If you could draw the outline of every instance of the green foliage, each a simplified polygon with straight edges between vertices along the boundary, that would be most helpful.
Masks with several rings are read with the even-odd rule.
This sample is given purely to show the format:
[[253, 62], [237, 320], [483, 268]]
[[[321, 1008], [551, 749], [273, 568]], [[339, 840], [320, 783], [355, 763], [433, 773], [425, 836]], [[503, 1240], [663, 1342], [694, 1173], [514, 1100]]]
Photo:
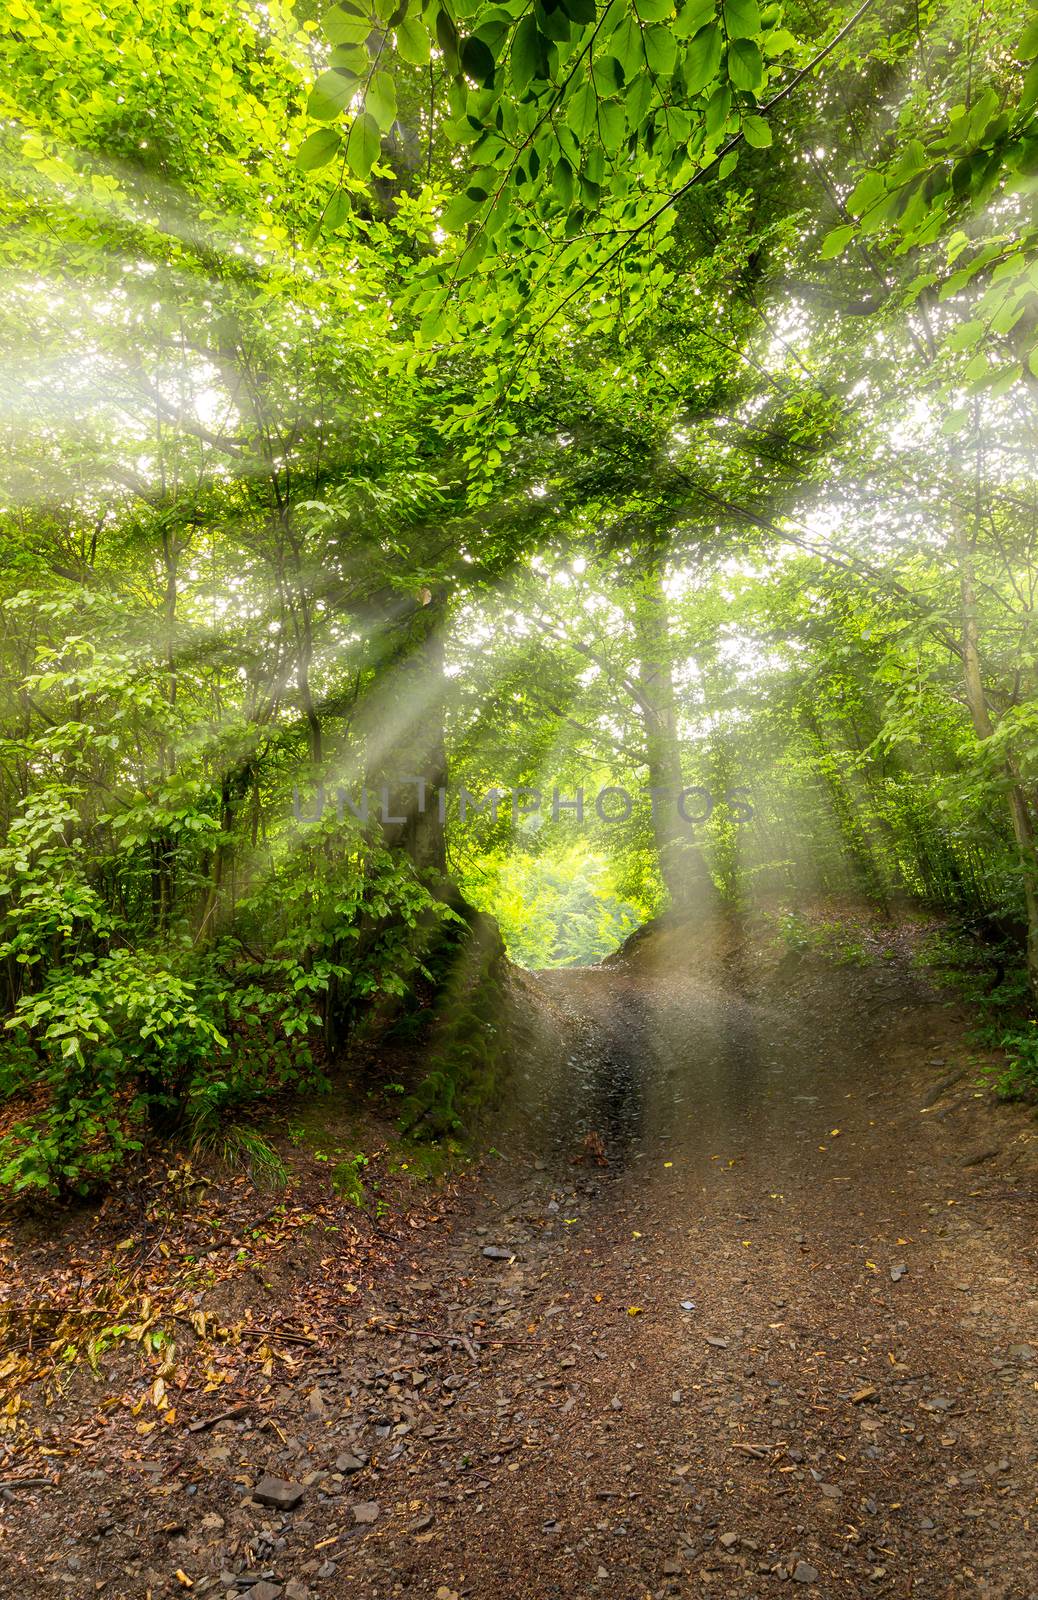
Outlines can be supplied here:
[[[421, 1138], [464, 1129], [504, 1088], [500, 950], [458, 911], [449, 871], [528, 965], [594, 961], [665, 905], [837, 892], [999, 916], [1030, 949], [1029, 993], [1038, 993], [1038, 636], [1035, 629], [1035, 29], [1019, 4], [944, 0], [920, 14], [726, 0], [342, 1], [316, 17], [285, 0], [248, 15], [228, 0], [114, 0], [103, 9], [18, 0], [0, 17], [0, 318], [7, 402], [0, 415], [0, 967], [5, 1014], [3, 1183], [51, 1193], [103, 1184], [153, 1134], [191, 1138], [271, 1168], [249, 1131], [262, 1101], [321, 1084], [358, 1021], [396, 1018], [417, 1052], [401, 1115]], [[457, 774], [482, 793], [495, 784], [706, 794], [701, 821], [641, 802], [622, 820], [487, 817], [474, 829], [432, 798]], [[295, 786], [359, 798], [315, 823], [292, 820]], [[420, 778], [430, 803], [379, 813], [383, 785]]]
[[368, 1158], [361, 1152], [336, 1163], [331, 1172], [331, 1182], [337, 1193], [359, 1208], [366, 1204], [368, 1196], [362, 1177], [363, 1171], [368, 1164]]
[[784, 944], [792, 951], [799, 953], [817, 953], [841, 966], [868, 964], [870, 957], [857, 927], [837, 921], [809, 919], [795, 912], [790, 911], [781, 914], [777, 921], [777, 931]]
[[1000, 1061], [984, 1068], [982, 1074], [1002, 1100], [1033, 1100], [1038, 1094], [1038, 1022], [1030, 1015], [1032, 996], [1018, 942], [1004, 936], [996, 927], [979, 927], [975, 924], [951, 925], [929, 936], [916, 956], [919, 964], [961, 995], [974, 1016], [970, 1039], [981, 1049], [1000, 1052]]
[[519, 964], [532, 969], [593, 964], [616, 950], [644, 919], [644, 912], [617, 896], [611, 863], [600, 857], [589, 857], [579, 843], [546, 857], [517, 854], [497, 860], [484, 856], [475, 872], [463, 880], [468, 895], [479, 908], [493, 915], [500, 927], [510, 957]]

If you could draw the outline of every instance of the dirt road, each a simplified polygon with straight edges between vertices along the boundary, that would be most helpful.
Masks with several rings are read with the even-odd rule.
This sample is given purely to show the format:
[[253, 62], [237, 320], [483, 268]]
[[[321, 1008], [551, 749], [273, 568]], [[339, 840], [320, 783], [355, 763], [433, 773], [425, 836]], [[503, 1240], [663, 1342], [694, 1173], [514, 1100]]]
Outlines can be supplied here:
[[[440, 1244], [379, 1290], [367, 1332], [300, 1364], [298, 1376], [208, 1433], [188, 1466], [182, 1454], [131, 1491], [101, 1470], [89, 1490], [111, 1528], [55, 1562], [47, 1584], [26, 1571], [18, 1594], [151, 1594], [195, 1593], [372, 1600], [539, 1600], [769, 1597], [785, 1591], [815, 1596], [1038, 1597], [1038, 1286], [1035, 1272], [1038, 1150], [1032, 1116], [978, 1094], [959, 1013], [917, 975], [898, 936], [865, 967], [767, 960], [732, 927], [711, 937], [673, 930], [635, 946], [626, 962], [544, 977], [551, 1004], [574, 1019], [574, 1045], [554, 1076], [532, 1063], [508, 1151]], [[255, 1504], [255, 1487], [264, 1472], [302, 1488], [295, 1510]], [[61, 1501], [43, 1497], [37, 1515], [61, 1519]]]

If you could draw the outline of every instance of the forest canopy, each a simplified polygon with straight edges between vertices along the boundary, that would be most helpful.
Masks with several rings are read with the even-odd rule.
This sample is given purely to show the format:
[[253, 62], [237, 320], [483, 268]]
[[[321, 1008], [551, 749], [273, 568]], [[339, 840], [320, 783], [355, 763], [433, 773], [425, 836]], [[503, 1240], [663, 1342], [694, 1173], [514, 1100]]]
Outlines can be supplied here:
[[[10, 0], [0, 20], [0, 741], [0, 930], [5, 1018], [0, 1084], [25, 1111], [2, 1139], [0, 1183], [50, 1192], [102, 1183], [151, 1132], [191, 1129], [277, 1092], [319, 1084], [360, 1021], [426, 1004], [449, 953], [496, 915], [514, 957], [530, 966], [597, 960], [652, 914], [826, 891], [928, 903], [997, 926], [1038, 992], [1038, 680], [1035, 435], [1038, 418], [1038, 26], [1023, 3], [759, 4], [757, 0], [381, 0], [320, 7], [290, 0]], [[495, 789], [548, 796], [537, 811], [485, 803]], [[632, 796], [629, 815], [602, 816], [591, 798], [610, 788]]]

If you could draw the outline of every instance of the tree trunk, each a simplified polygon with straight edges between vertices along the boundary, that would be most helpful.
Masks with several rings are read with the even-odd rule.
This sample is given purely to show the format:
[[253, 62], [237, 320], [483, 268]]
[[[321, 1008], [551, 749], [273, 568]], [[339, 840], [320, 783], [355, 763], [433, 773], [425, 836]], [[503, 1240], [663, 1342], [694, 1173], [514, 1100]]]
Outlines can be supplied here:
[[446, 845], [439, 792], [448, 783], [444, 727], [446, 691], [442, 630], [446, 610], [442, 598], [432, 598], [418, 605], [404, 625], [404, 637], [393, 657], [383, 667], [376, 687], [363, 706], [360, 719], [367, 741], [367, 782], [387, 846], [405, 851], [426, 879], [442, 889], [447, 875]]
[[653, 557], [643, 572], [633, 611], [640, 660], [636, 696], [642, 723], [650, 790], [653, 828], [661, 875], [673, 908], [679, 911], [716, 904], [717, 895], [694, 825], [683, 818], [678, 802], [683, 790], [667, 606], [661, 564]]
[[[966, 698], [975, 733], [981, 742], [990, 738], [995, 729], [983, 685], [979, 640], [978, 608], [972, 549], [964, 526], [960, 523], [957, 528], [956, 551], [959, 561], [962, 655]], [[1001, 764], [1005, 780], [1005, 793], [1014, 840], [1019, 854], [1026, 910], [1026, 952], [1028, 976], [1033, 996], [1038, 1001], [1038, 865], [1036, 858], [1034, 819], [1012, 758], [1007, 756]]]

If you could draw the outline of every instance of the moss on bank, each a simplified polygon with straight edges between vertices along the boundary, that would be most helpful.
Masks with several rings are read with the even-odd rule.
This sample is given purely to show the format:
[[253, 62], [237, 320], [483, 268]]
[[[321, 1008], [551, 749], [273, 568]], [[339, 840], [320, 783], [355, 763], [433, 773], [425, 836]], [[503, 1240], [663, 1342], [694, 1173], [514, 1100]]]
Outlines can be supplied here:
[[467, 908], [449, 941], [445, 939], [430, 966], [437, 990], [422, 1056], [421, 1075], [401, 1106], [400, 1129], [417, 1139], [436, 1139], [449, 1134], [471, 1134], [478, 1120], [498, 1102], [508, 1080], [511, 1055], [510, 1034], [507, 1026], [509, 966], [500, 933], [493, 919]]

